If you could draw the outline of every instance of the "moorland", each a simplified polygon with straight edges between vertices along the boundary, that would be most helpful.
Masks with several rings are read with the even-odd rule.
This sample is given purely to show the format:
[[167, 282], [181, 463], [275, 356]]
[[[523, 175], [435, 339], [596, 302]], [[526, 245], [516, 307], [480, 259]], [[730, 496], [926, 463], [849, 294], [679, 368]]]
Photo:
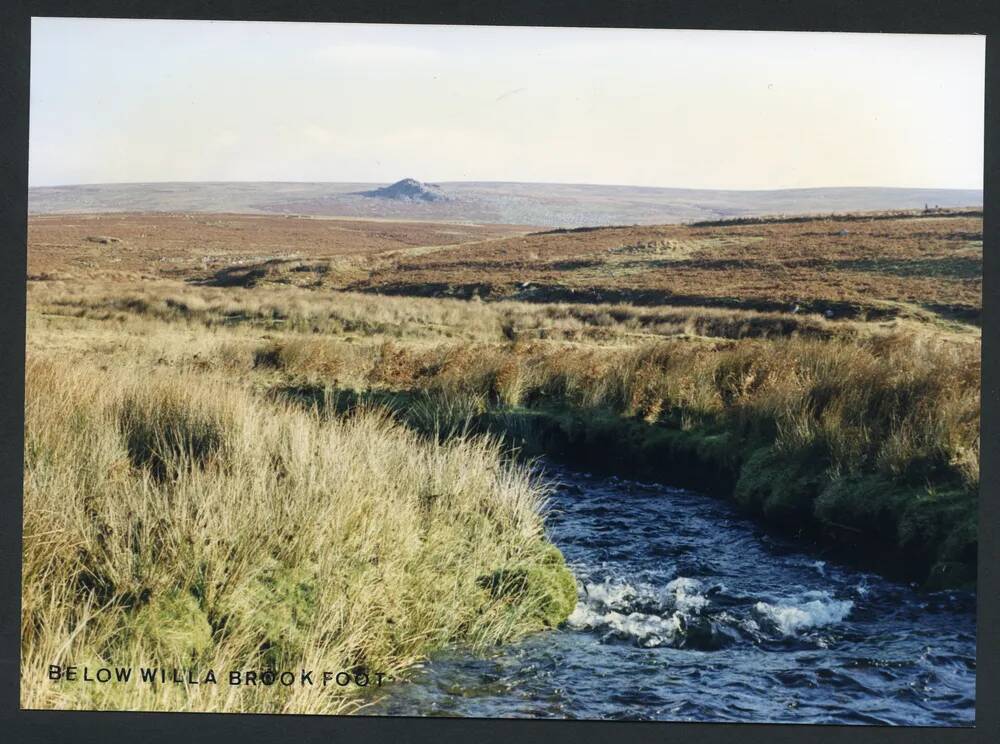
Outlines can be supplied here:
[[[434, 221], [540, 225], [558, 227], [623, 224], [658, 224], [760, 215], [825, 213], [858, 210], [885, 210], [930, 207], [958, 207], [982, 203], [982, 190], [911, 188], [819, 188], [760, 190], [718, 190], [578, 184], [495, 182], [448, 182], [429, 184], [406, 178], [393, 184], [337, 182], [182, 182], [74, 185], [30, 188], [29, 209], [32, 214], [61, 213], [156, 212], [275, 214]], [[412, 189], [400, 188], [406, 184], [417, 184], [417, 199]]]
[[303, 689], [145, 688], [59, 688], [44, 683], [44, 666], [57, 660], [156, 659], [172, 665], [343, 668], [401, 674], [437, 647], [496, 643], [561, 623], [576, 602], [572, 576], [543, 531], [546, 482], [524, 459], [534, 455], [694, 488], [732, 500], [756, 518], [822, 551], [931, 588], [973, 586], [976, 571], [983, 218], [977, 210], [931, 209], [686, 224], [560, 229], [533, 226], [200, 213], [36, 214], [29, 221], [22, 704], [26, 707], [106, 707], [319, 712], [356, 711], [364, 697]]

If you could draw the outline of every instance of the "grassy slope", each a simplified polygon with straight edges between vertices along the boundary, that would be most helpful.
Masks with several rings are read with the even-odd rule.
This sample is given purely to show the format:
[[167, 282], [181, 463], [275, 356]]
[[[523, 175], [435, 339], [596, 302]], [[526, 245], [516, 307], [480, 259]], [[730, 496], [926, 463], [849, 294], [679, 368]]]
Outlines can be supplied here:
[[540, 511], [545, 489], [521, 467], [505, 459], [495, 440], [454, 439], [444, 446], [429, 442], [373, 411], [334, 422], [198, 374], [167, 369], [148, 375], [127, 368], [110, 372], [89, 364], [70, 364], [33, 354], [27, 372], [22, 639], [22, 706], [33, 707], [332, 713], [353, 711], [362, 701], [349, 689], [274, 685], [235, 691], [227, 686], [53, 684], [45, 677], [48, 664], [103, 666], [142, 665], [225, 673], [231, 669], [323, 670], [401, 676], [409, 665], [448, 643], [490, 644], [562, 622], [576, 603], [576, 586], [558, 551], [544, 539]]

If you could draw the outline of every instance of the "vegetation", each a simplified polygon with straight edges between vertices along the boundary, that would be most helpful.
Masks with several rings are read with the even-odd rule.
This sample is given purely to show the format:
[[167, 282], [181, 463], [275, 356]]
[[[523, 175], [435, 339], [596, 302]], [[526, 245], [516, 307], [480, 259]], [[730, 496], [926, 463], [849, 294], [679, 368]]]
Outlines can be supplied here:
[[[935, 587], [975, 582], [976, 498], [979, 482], [979, 359], [976, 345], [951, 343], [926, 335], [893, 335], [854, 340], [783, 339], [706, 342], [674, 339], [622, 349], [566, 349], [540, 343], [407, 350], [405, 346], [385, 344], [365, 375], [373, 386], [426, 393], [426, 402], [396, 401], [425, 430], [449, 418], [454, 431], [465, 417], [475, 416], [483, 426], [511, 434], [518, 445], [583, 464], [717, 490], [773, 523], [869, 554], [885, 570]], [[313, 362], [330, 351], [309, 353], [301, 341], [267, 346], [268, 362], [299, 378], [315, 377]]]
[[[541, 529], [545, 486], [511, 450], [718, 493], [775, 526], [929, 588], [971, 585], [976, 568], [980, 377], [979, 280], [974, 269], [981, 263], [981, 222], [973, 216], [851, 220], [847, 239], [821, 220], [719, 227], [611, 228], [511, 238], [493, 235], [473, 247], [433, 245], [252, 261], [209, 266], [191, 249], [173, 267], [140, 276], [113, 268], [113, 252], [147, 251], [137, 230], [121, 244], [78, 249], [108, 252], [83, 269], [77, 247], [60, 263], [54, 250], [38, 252], [29, 285], [22, 702], [23, 706], [312, 712], [353, 711], [367, 699], [349, 690], [265, 687], [54, 685], [44, 678], [48, 663], [132, 664], [225, 669], [278, 667], [380, 671], [394, 678], [438, 647], [495, 643], [560, 623], [576, 603], [573, 577]], [[482, 302], [454, 272], [475, 272]], [[116, 234], [103, 223], [79, 228], [88, 234]], [[668, 288], [688, 281], [699, 290], [680, 296]], [[697, 303], [713, 287], [714, 306]], [[808, 241], [830, 247], [818, 257]]]
[[[229, 287], [289, 287], [416, 296], [517, 300], [531, 303], [616, 304], [662, 308], [707, 308], [832, 315], [833, 319], [886, 320], [898, 317], [978, 324], [981, 308], [982, 216], [973, 210], [939, 210], [927, 215], [862, 214], [716, 224], [610, 227], [554, 233], [526, 232], [515, 227], [422, 224], [219, 215], [71, 215], [34, 218], [29, 228], [29, 276], [74, 281], [174, 278]], [[122, 243], [103, 247], [86, 241], [93, 234], [120, 238]]]
[[576, 587], [557, 550], [545, 541], [540, 514], [545, 488], [489, 438], [454, 437], [444, 446], [423, 439], [373, 410], [337, 421], [182, 372], [167, 369], [151, 377], [33, 358], [27, 369], [22, 704], [32, 709], [49, 707], [287, 712], [346, 712], [362, 704], [355, 688], [256, 686], [238, 693], [226, 685], [52, 683], [45, 677], [50, 663], [98, 667], [144, 666], [215, 671], [221, 678], [230, 670], [323, 670], [395, 677], [426, 654], [449, 643], [489, 645], [561, 622], [575, 605]]

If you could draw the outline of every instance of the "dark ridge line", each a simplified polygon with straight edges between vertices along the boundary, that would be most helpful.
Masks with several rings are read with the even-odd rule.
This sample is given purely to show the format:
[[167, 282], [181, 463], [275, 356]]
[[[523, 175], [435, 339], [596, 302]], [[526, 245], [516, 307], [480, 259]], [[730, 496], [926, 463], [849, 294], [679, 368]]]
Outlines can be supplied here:
[[588, 226], [569, 228], [558, 228], [542, 231], [528, 233], [528, 236], [537, 236], [558, 234], [581, 233], [605, 230], [617, 230], [630, 229], [642, 227], [651, 227], [647, 225], [631, 224], [633, 225], [610, 225]]
[[940, 208], [936, 209], [896, 210], [889, 212], [855, 213], [832, 213], [828, 215], [820, 214], [793, 216], [752, 216], [701, 221], [686, 224], [690, 227], [719, 227], [744, 225], [793, 223], [802, 223], [816, 221], [854, 222], [887, 220], [906, 218], [957, 217], [983, 217], [983, 208], [960, 209]]

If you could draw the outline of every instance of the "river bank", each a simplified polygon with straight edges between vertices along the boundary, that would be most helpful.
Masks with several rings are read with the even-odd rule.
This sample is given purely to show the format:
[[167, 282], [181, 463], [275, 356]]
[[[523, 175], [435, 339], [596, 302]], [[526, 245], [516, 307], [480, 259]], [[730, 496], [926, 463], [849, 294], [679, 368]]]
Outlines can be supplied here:
[[804, 552], [800, 543], [777, 535], [741, 514], [735, 504], [697, 492], [559, 467], [546, 460], [536, 465], [555, 486], [545, 524], [549, 537], [563, 552], [581, 586], [577, 608], [562, 627], [477, 653], [458, 648], [435, 654], [405, 684], [384, 687], [362, 714], [781, 723], [968, 726], [976, 722], [975, 594], [958, 591], [929, 593]]
[[455, 430], [469, 420], [481, 429], [499, 432], [527, 454], [550, 456], [577, 467], [695, 488], [731, 499], [747, 513], [818, 546], [929, 589], [974, 586], [976, 580], [980, 371], [979, 344], [940, 333], [872, 333], [856, 339], [773, 338], [724, 341], [682, 337], [622, 348], [560, 345], [515, 341], [509, 344], [420, 349], [384, 343], [370, 364], [368, 390], [380, 395], [399, 393], [408, 418], [417, 428]]
[[445, 440], [459, 430], [497, 434], [526, 458], [541, 456], [571, 468], [694, 489], [732, 502], [743, 512], [807, 545], [818, 554], [875, 570], [886, 576], [915, 583], [927, 590], [975, 588], [977, 557], [977, 501], [956, 480], [935, 485], [892, 478], [878, 472], [831, 474], [828, 460], [814, 451], [790, 453], [759, 437], [743, 437], [723, 425], [680, 428], [667, 421], [650, 422], [603, 408], [583, 409], [567, 405], [497, 406], [477, 413], [424, 393], [335, 391], [289, 387], [280, 393], [312, 405], [326, 399], [343, 413], [361, 404], [387, 406], [412, 426]]
[[202, 373], [120, 367], [114, 370], [31, 352], [26, 369], [21, 696], [23, 708], [277, 712], [344, 714], [358, 709], [358, 688], [246, 684], [238, 696], [226, 684], [61, 684], [50, 677], [52, 665], [82, 669], [129, 667], [265, 670], [325, 669], [372, 677], [403, 678], [424, 657], [454, 643], [474, 650], [562, 624], [577, 604], [576, 583], [561, 554], [545, 537], [541, 513], [547, 488], [526, 466], [508, 460], [496, 439], [454, 437], [446, 443], [431, 441], [376, 410], [341, 420], [320, 417]]
[[[547, 645], [577, 645], [578, 606], [604, 617], [587, 638], [600, 642], [622, 615], [643, 614], [654, 628], [674, 625], [677, 579], [717, 608], [716, 631], [740, 630], [721, 614], [738, 606], [740, 621], [765, 620], [763, 636], [750, 635], [714, 661], [692, 658], [679, 686], [703, 692], [700, 711], [674, 710], [664, 689], [626, 691], [616, 712], [705, 719], [719, 684], [711, 667], [746, 665], [737, 685], [752, 696], [761, 684], [753, 675], [762, 649], [785, 648], [787, 639], [757, 611], [757, 603], [810, 615], [813, 591], [828, 592], [818, 608], [853, 623], [833, 602], [865, 607], [853, 588], [879, 583], [855, 572], [833, 587], [818, 573], [860, 564], [928, 589], [971, 586], [975, 576], [980, 394], [981, 219], [829, 222], [695, 228], [666, 226], [507, 237], [474, 226], [352, 225], [188, 215], [116, 215], [34, 221], [29, 234], [28, 355], [37, 362], [27, 372], [21, 706], [322, 713], [355, 712], [358, 700], [253, 688], [223, 698], [206, 687], [141, 692], [107, 686], [98, 696], [64, 694], [44, 678], [47, 664], [192, 666], [366, 669], [407, 678], [427, 659], [459, 649], [467, 662], [482, 649], [538, 649], [539, 680]], [[851, 638], [889, 632], [843, 662], [890, 672], [904, 700], [932, 678], [921, 638], [947, 639], [949, 622], [962, 636], [945, 655], [962, 682], [938, 711], [870, 709], [863, 694], [834, 714], [732, 713], [744, 720], [843, 720], [862, 708], [879, 721], [968, 722], [969, 614], [943, 616], [929, 630], [920, 612], [933, 593], [889, 582], [869, 620], [907, 608], [894, 625], [862, 624]], [[696, 489], [682, 499], [673, 488], [632, 488], [589, 501], [590, 487], [552, 493], [512, 452], [575, 468]], [[380, 295], [401, 282], [417, 293], [480, 285], [505, 288], [502, 302]], [[798, 557], [768, 559], [743, 532], [729, 530], [736, 515], [755, 516], [763, 544], [791, 544]], [[560, 517], [544, 507], [592, 509], [593, 532], [545, 534]], [[602, 560], [636, 595], [599, 606]], [[793, 678], [820, 690], [826, 674], [852, 676], [835, 665], [792, 670]], [[681, 633], [665, 646], [698, 653], [696, 634]], [[615, 710], [567, 705], [567, 715], [614, 715]], [[708, 592], [734, 574], [745, 590]], [[491, 713], [533, 715], [498, 700]], [[820, 655], [824, 632], [799, 651]], [[586, 642], [578, 669], [594, 668]], [[590, 690], [598, 707], [608, 690]]]
[[829, 476], [821, 459], [790, 456], [771, 445], [740, 441], [729, 432], [707, 429], [686, 431], [623, 418], [609, 411], [586, 412], [564, 408], [501, 411], [491, 415], [487, 427], [506, 432], [523, 443], [526, 453], [545, 455], [569, 465], [603, 473], [693, 488], [735, 502], [743, 511], [784, 532], [814, 544], [815, 548], [836, 558], [872, 568], [888, 576], [918, 583], [926, 589], [974, 588], [976, 576], [977, 520], [976, 505], [959, 486], [942, 489], [896, 481], [876, 473]]

